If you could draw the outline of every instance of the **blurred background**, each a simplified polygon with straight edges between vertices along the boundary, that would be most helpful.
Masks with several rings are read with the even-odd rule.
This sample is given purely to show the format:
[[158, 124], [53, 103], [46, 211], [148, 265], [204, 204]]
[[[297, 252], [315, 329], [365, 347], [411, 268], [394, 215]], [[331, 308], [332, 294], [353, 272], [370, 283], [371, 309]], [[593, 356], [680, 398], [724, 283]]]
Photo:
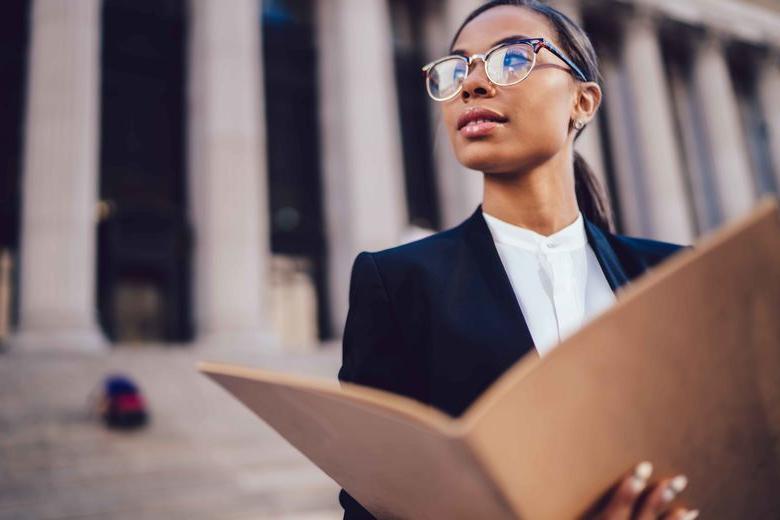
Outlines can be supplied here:
[[[387, 248], [455, 225], [471, 214], [482, 199], [481, 174], [463, 169], [454, 159], [436, 106], [427, 98], [420, 66], [445, 54], [454, 31], [479, 0], [5, 0], [0, 10], [0, 385], [0, 518], [339, 518], [336, 486], [278, 437], [193, 369], [198, 359], [224, 360], [336, 378], [352, 260], [361, 251]], [[780, 0], [559, 0], [552, 3], [584, 25], [600, 55], [605, 100], [576, 145], [602, 180], [612, 202], [617, 232], [686, 244], [748, 211], [760, 196], [780, 189]], [[119, 371], [136, 380], [146, 399], [152, 422], [132, 434], [103, 429], [93, 414], [104, 376]]]

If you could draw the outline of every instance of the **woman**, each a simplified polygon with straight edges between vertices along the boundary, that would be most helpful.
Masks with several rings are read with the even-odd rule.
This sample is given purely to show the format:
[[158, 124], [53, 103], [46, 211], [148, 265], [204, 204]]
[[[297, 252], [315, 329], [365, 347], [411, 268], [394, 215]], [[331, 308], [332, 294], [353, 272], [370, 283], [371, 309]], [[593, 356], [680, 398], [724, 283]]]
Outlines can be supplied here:
[[[360, 252], [352, 267], [348, 311], [343, 340], [343, 362], [338, 379], [406, 395], [456, 416], [523, 355], [543, 355], [558, 342], [614, 302], [614, 291], [678, 250], [682, 246], [611, 234], [608, 210], [589, 167], [572, 149], [575, 138], [596, 113], [601, 100], [596, 56], [588, 37], [575, 23], [558, 11], [535, 0], [491, 1], [469, 15], [453, 39], [449, 56], [426, 66], [428, 92], [440, 105], [457, 159], [467, 167], [484, 173], [484, 199], [471, 216], [459, 225], [418, 241], [377, 252]], [[652, 466], [644, 461], [616, 484], [591, 516], [606, 519], [696, 518], [698, 512], [670, 506], [687, 482], [683, 475], [650, 482]], [[343, 489], [339, 497], [347, 520], [374, 518]]]

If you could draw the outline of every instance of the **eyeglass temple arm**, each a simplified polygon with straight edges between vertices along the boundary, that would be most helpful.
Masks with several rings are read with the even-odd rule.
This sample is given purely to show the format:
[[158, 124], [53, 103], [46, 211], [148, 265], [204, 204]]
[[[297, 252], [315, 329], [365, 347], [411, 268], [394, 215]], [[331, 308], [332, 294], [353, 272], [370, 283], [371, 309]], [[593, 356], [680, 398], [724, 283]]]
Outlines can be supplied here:
[[540, 47], [545, 47], [558, 57], [564, 61], [568, 66], [573, 69], [582, 81], [588, 81], [588, 80], [584, 73], [568, 58], [554, 45], [550, 42], [545, 39], [539, 39], [534, 44], [537, 49]]

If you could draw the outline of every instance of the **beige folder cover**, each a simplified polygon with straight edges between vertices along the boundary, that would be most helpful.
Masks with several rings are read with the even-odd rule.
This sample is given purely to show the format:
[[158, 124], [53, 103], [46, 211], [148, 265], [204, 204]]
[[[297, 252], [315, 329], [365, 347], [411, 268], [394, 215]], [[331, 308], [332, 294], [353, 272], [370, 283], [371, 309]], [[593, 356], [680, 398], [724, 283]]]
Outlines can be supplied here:
[[691, 481], [681, 500], [702, 510], [702, 518], [780, 518], [780, 214], [776, 201], [768, 199], [747, 218], [701, 241], [694, 249], [677, 254], [622, 292], [618, 303], [541, 359], [526, 357], [508, 370], [457, 420], [410, 399], [360, 386], [203, 361], [198, 368], [222, 385], [380, 518], [429, 519], [570, 519], [589, 508], [620, 475], [641, 460], [651, 460], [663, 476], [684, 472]]

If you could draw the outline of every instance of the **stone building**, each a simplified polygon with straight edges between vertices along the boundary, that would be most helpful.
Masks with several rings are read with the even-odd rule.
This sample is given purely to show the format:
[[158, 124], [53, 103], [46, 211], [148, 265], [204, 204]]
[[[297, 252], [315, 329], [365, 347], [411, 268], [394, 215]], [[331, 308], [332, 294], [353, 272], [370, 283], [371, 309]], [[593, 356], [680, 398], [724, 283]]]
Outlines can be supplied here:
[[[419, 67], [444, 53], [452, 33], [478, 0], [12, 0], [3, 5], [2, 169], [0, 173], [0, 331], [16, 349], [104, 350], [111, 342], [142, 341], [304, 346], [340, 336], [346, 314], [350, 266], [358, 251], [384, 248], [459, 223], [481, 200], [481, 175], [462, 169], [453, 158], [435, 106], [427, 100]], [[555, 4], [585, 25], [600, 54], [605, 96], [601, 111], [576, 144], [607, 186], [620, 232], [685, 243], [748, 211], [760, 195], [779, 192], [780, 180], [780, 3], [774, 0], [558, 0]]]

